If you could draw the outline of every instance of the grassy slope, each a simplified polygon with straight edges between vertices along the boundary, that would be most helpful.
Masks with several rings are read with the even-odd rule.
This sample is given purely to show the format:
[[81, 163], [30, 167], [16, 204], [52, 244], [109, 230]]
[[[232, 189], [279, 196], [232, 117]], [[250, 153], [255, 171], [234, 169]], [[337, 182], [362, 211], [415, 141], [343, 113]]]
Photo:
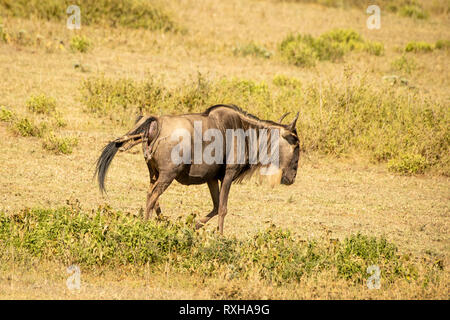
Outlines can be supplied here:
[[[434, 17], [428, 21], [417, 21], [388, 14], [383, 17], [381, 30], [371, 31], [365, 28], [366, 15], [356, 8], [347, 11], [293, 3], [250, 2], [234, 1], [211, 1], [206, 5], [176, 0], [168, 5], [178, 21], [183, 21], [189, 32], [185, 34], [163, 34], [137, 30], [84, 27], [81, 32], [94, 41], [94, 49], [86, 54], [44, 50], [24, 46], [0, 44], [0, 71], [5, 77], [2, 82], [0, 103], [22, 112], [30, 94], [42, 91], [57, 98], [58, 106], [68, 122], [67, 132], [79, 136], [79, 145], [71, 156], [59, 156], [46, 153], [34, 138], [18, 138], [1, 124], [0, 159], [0, 209], [14, 210], [29, 206], [58, 207], [68, 199], [79, 199], [84, 208], [94, 208], [106, 202], [125, 211], [135, 212], [144, 205], [148, 175], [139, 150], [117, 156], [109, 174], [109, 197], [102, 198], [92, 180], [93, 165], [99, 150], [107, 140], [124, 132], [124, 128], [111, 126], [110, 122], [91, 117], [82, 111], [78, 88], [82, 78], [100, 73], [115, 77], [143, 78], [149, 73], [162, 77], [168, 85], [176, 85], [201, 72], [212, 78], [222, 76], [271, 81], [275, 74], [286, 74], [307, 81], [342, 79], [346, 66], [351, 64], [356, 73], [368, 72], [374, 87], [383, 75], [392, 74], [391, 62], [402, 54], [396, 50], [412, 40], [434, 42], [439, 39], [450, 39], [449, 22], [445, 17]], [[428, 249], [443, 257], [447, 266], [449, 257], [449, 179], [439, 176], [404, 177], [388, 173], [384, 167], [372, 165], [357, 157], [337, 161], [312, 156], [303, 158], [297, 180], [293, 186], [271, 189], [267, 186], [259, 186], [253, 181], [233, 187], [225, 227], [226, 234], [248, 237], [270, 222], [289, 229], [303, 238], [325, 235], [342, 238], [353, 232], [379, 235], [384, 234], [402, 250], [423, 256]], [[7, 298], [31, 298], [41, 296], [51, 298], [69, 297], [210, 298], [233, 297], [233, 290], [242, 292], [238, 297], [326, 298], [355, 297], [369, 298], [432, 297], [448, 298], [448, 271], [440, 284], [428, 292], [402, 285], [386, 291], [370, 292], [364, 287], [350, 287], [345, 283], [327, 283], [326, 279], [283, 289], [267, 287], [255, 280], [246, 286], [217, 279], [196, 288], [196, 278], [180, 281], [169, 271], [165, 274], [151, 274], [143, 269], [126, 275], [124, 271], [85, 274], [86, 287], [76, 297], [65, 289], [65, 267], [57, 264], [22, 266], [11, 262], [2, 271], [0, 281], [0, 295]], [[311, 69], [294, 68], [276, 60], [233, 56], [232, 50], [235, 45], [252, 39], [273, 51], [288, 32], [310, 33], [315, 36], [335, 27], [354, 28], [367, 39], [383, 42], [387, 51], [383, 58], [355, 53], [348, 56], [343, 63], [324, 62]], [[448, 53], [441, 51], [414, 56], [419, 68], [407, 77], [415, 86], [420, 87], [422, 96], [449, 102]], [[163, 213], [172, 219], [192, 213], [203, 215], [209, 211], [210, 201], [206, 186], [185, 188], [175, 183], [161, 198]], [[48, 39], [57, 38], [67, 41], [72, 34], [57, 23], [11, 19], [5, 22], [12, 29], [38, 32]], [[90, 72], [83, 73], [73, 68], [75, 62], [89, 67]], [[206, 228], [215, 229], [216, 220], [212, 220]], [[195, 191], [201, 195], [194, 198], [189, 196]]]

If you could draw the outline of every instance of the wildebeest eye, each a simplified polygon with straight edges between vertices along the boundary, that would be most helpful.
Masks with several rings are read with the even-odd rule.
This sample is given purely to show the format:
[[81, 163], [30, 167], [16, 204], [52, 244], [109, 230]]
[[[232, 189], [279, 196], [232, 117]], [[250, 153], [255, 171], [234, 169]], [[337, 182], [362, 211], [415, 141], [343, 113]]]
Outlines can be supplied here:
[[299, 140], [295, 135], [291, 134], [287, 134], [283, 136], [288, 142], [289, 144], [293, 145], [298, 144]]

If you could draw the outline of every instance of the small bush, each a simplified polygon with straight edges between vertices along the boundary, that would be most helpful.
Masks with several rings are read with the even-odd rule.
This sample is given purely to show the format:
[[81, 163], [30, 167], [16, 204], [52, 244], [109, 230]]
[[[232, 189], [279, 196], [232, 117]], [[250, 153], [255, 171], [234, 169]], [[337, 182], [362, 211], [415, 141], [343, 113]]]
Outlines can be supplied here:
[[411, 265], [407, 266], [402, 262], [402, 258], [398, 254], [398, 248], [393, 244], [388, 242], [384, 237], [379, 238], [365, 236], [360, 234], [356, 234], [346, 239], [338, 251], [336, 261], [338, 273], [343, 278], [352, 280], [358, 283], [363, 283], [369, 276], [367, 273], [367, 267], [371, 265], [375, 265], [379, 266], [381, 273], [381, 277], [387, 281], [392, 282], [398, 277], [406, 278], [417, 277], [417, 271], [415, 267]]
[[43, 139], [42, 146], [45, 150], [49, 150], [56, 154], [69, 154], [73, 152], [73, 148], [78, 144], [78, 139], [71, 137], [61, 137], [54, 134], [52, 130], [67, 126], [65, 121], [55, 109], [55, 102], [53, 98], [49, 98], [43, 94], [42, 95], [32, 96], [27, 102], [27, 106], [30, 111], [40, 114], [51, 114], [51, 117], [47, 117], [46, 120], [38, 122], [34, 119], [20, 116], [0, 105], [0, 121], [7, 122], [10, 129], [15, 133], [24, 137], [35, 137]]
[[24, 137], [42, 137], [46, 131], [47, 129], [47, 125], [44, 121], [44, 123], [37, 124], [32, 120], [28, 118], [20, 118], [15, 121], [12, 125], [12, 127], [13, 131], [20, 135]]
[[52, 97], [47, 96], [44, 94], [40, 94], [38, 95], [34, 95], [29, 98], [26, 102], [26, 106], [29, 111], [38, 114], [43, 114], [48, 115], [53, 114], [56, 110], [56, 100]]
[[272, 53], [265, 48], [253, 42], [252, 42], [242, 45], [238, 45], [237, 47], [233, 48], [233, 54], [235, 55], [260, 57], [262, 58], [269, 59], [272, 55]]
[[129, 112], [129, 110], [149, 110], [156, 107], [158, 102], [162, 101], [166, 91], [155, 81], [151, 79], [139, 83], [129, 79], [114, 80], [103, 77], [86, 79], [82, 84], [81, 89], [84, 101], [88, 111], [100, 115], [105, 115], [109, 114], [113, 111], [118, 112], [122, 111]]
[[275, 75], [273, 79], [273, 84], [280, 87], [290, 87], [294, 89], [301, 88], [301, 81], [295, 78], [288, 77], [284, 75]]
[[14, 112], [7, 109], [3, 106], [0, 106], [0, 121], [5, 122], [12, 122], [16, 117], [15, 113]]
[[400, 8], [399, 13], [402, 16], [414, 18], [419, 19], [427, 19], [430, 15], [419, 6], [414, 4], [411, 5], [405, 5]]
[[78, 145], [78, 139], [74, 137], [60, 137], [55, 135], [54, 133], [50, 133], [44, 140], [42, 144], [43, 148], [47, 150], [51, 151], [56, 154], [70, 154], [73, 152], [73, 148]]
[[9, 42], [9, 39], [10, 37], [7, 30], [0, 21], [0, 41], [7, 43]]
[[83, 53], [85, 53], [89, 51], [92, 47], [92, 42], [87, 38], [83, 36], [74, 36], [70, 41], [70, 46], [71, 50], [75, 52], [76, 51]]
[[413, 174], [420, 174], [424, 173], [428, 166], [427, 160], [421, 155], [417, 154], [405, 154], [395, 158], [388, 160], [388, 169], [395, 172], [408, 175]]
[[313, 43], [314, 39], [310, 36], [304, 36], [300, 35], [296, 36], [292, 35], [288, 35], [281, 43], [279, 47], [279, 51], [281, 52], [281, 56], [289, 63], [298, 66], [314, 66], [318, 58], [318, 54], [314, 48]]
[[450, 40], [438, 40], [435, 44], [435, 48], [441, 50], [446, 50], [450, 49]]
[[408, 43], [405, 48], [405, 52], [425, 53], [434, 51], [433, 50], [433, 45], [425, 42], [417, 42], [413, 41]]
[[299, 66], [313, 66], [317, 60], [327, 60], [336, 61], [342, 58], [348, 52], [355, 50], [365, 51], [371, 54], [378, 55], [382, 55], [384, 51], [384, 47], [382, 43], [364, 41], [358, 33], [352, 30], [346, 29], [335, 29], [321, 35], [317, 38], [307, 35], [289, 35], [279, 44], [279, 51], [283, 59], [292, 64]]
[[417, 68], [417, 64], [413, 58], [410, 58], [405, 55], [402, 55], [402, 56], [394, 60], [391, 64], [391, 68], [396, 71], [401, 71], [410, 74]]
[[364, 51], [368, 52], [368, 53], [376, 56], [380, 56], [384, 54], [384, 46], [382, 43], [378, 42], [366, 42], [363, 47], [364, 49]]

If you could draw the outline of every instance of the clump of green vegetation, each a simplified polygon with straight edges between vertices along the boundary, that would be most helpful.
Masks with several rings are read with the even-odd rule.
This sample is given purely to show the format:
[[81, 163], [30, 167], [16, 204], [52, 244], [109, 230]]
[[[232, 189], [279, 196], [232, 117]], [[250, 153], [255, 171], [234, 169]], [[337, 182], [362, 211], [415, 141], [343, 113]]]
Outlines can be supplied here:
[[391, 67], [393, 70], [400, 71], [410, 74], [417, 68], [417, 64], [415, 60], [411, 57], [405, 56], [407, 55], [402, 55], [394, 60], [391, 64]]
[[434, 45], [423, 41], [416, 42], [416, 41], [409, 42], [405, 47], [405, 52], [426, 53], [434, 51], [435, 49], [442, 50], [448, 50], [450, 47], [450, 40], [438, 40]]
[[8, 44], [13, 43], [17, 45], [27, 46], [30, 45], [35, 44], [35, 40], [33, 38], [31, 34], [30, 34], [26, 31], [22, 29], [17, 32], [10, 31], [9, 29], [5, 27], [0, 23], [0, 41]]
[[168, 88], [152, 79], [138, 82], [129, 79], [87, 78], [81, 88], [86, 111], [111, 118], [117, 117], [128, 126], [139, 110], [149, 113], [158, 114], [163, 110], [164, 114], [192, 112], [201, 112], [211, 105], [221, 103], [235, 104], [263, 119], [277, 119], [285, 112], [295, 113], [300, 110], [301, 116], [298, 121], [301, 148], [302, 152], [317, 152], [338, 157], [355, 152], [366, 155], [375, 162], [385, 163], [404, 154], [418, 154], [426, 159], [427, 170], [433, 168], [445, 175], [450, 175], [447, 156], [449, 149], [450, 111], [444, 103], [421, 98], [417, 91], [400, 91], [391, 86], [376, 89], [369, 85], [364, 78], [355, 80], [348, 74], [342, 83], [317, 83], [303, 84], [297, 79], [279, 75], [273, 79], [272, 84], [241, 79], [224, 79], [216, 81], [209, 81], [201, 77], [195, 81], [183, 85], [177, 88]]
[[[12, 213], [0, 212], [0, 235], [1, 259], [8, 259], [7, 255], [14, 251], [15, 260], [25, 259], [29, 257], [61, 262], [69, 265], [75, 263], [87, 269], [103, 266], [111, 268], [129, 265], [134, 267], [145, 266], [154, 270], [160, 270], [168, 266], [177, 271], [209, 277], [223, 276], [228, 279], [245, 279], [254, 274], [258, 275], [260, 279], [276, 285], [299, 281], [305, 277], [314, 277], [323, 272], [331, 273], [338, 279], [343, 279], [355, 284], [363, 282], [370, 276], [366, 271], [368, 266], [376, 265], [380, 266], [382, 286], [388, 286], [395, 281], [427, 281], [419, 277], [416, 269], [429, 267], [427, 262], [404, 255], [400, 255], [395, 244], [389, 242], [383, 237], [370, 237], [358, 234], [350, 236], [342, 242], [323, 238], [299, 241], [289, 232], [273, 226], [261, 231], [251, 238], [240, 240], [234, 237], [229, 238], [206, 232], [195, 232], [192, 216], [187, 218], [185, 222], [171, 223], [167, 221], [144, 221], [139, 217], [114, 211], [107, 207], [102, 207], [90, 213], [83, 212], [79, 207], [75, 205], [54, 210], [42, 209], [27, 209]], [[440, 270], [433, 268], [438, 277]]]
[[272, 53], [265, 48], [253, 42], [248, 43], [243, 45], [239, 45], [234, 48], [233, 49], [233, 53], [234, 55], [249, 56], [259, 57], [269, 59], [272, 55]]
[[70, 41], [70, 46], [71, 50], [75, 52], [76, 51], [83, 53], [85, 53], [91, 49], [92, 47], [92, 43], [87, 37], [83, 36], [74, 36]]
[[163, 100], [166, 92], [155, 80], [151, 79], [141, 82], [137, 82], [130, 79], [123, 79], [115, 80], [102, 77], [86, 79], [82, 84], [81, 88], [84, 101], [88, 112], [94, 113], [100, 115], [107, 115], [112, 113], [112, 111], [116, 112], [133, 110], [134, 112], [138, 109], [143, 110], [150, 110]]
[[405, 48], [405, 52], [409, 52], [422, 53], [432, 52], [434, 48], [433, 45], [426, 42], [421, 41], [417, 42], [416, 41], [412, 41], [407, 44]]
[[67, 8], [71, 5], [78, 5], [82, 11], [82, 23], [87, 25], [94, 24], [107, 24], [111, 26], [121, 26], [133, 28], [143, 28], [151, 30], [172, 31], [176, 31], [179, 29], [170, 16], [159, 6], [155, 5], [153, 1], [137, 0], [79, 0], [75, 1], [69, 0], [0, 0], [0, 15], [5, 16], [14, 16], [28, 18], [34, 16], [43, 19], [49, 20], [66, 21], [68, 16], [66, 12]]
[[447, 50], [450, 49], [450, 40], [438, 40], [435, 44], [435, 49], [443, 50]]
[[410, 5], [404, 5], [400, 7], [399, 14], [402, 16], [414, 18], [419, 19], [427, 19], [430, 15], [418, 5], [416, 4], [412, 4]]
[[37, 95], [32, 95], [26, 102], [26, 106], [29, 111], [37, 114], [41, 114], [50, 115], [56, 112], [56, 100], [52, 97], [48, 96], [44, 94], [39, 94]]
[[429, 165], [426, 159], [422, 155], [418, 154], [403, 154], [395, 158], [388, 160], [388, 168], [389, 170], [407, 175], [416, 174], [423, 174]]
[[52, 131], [66, 126], [67, 124], [56, 109], [56, 103], [55, 99], [44, 94], [30, 96], [26, 103], [27, 109], [35, 115], [33, 117], [21, 116], [3, 106], [0, 106], [0, 121], [6, 122], [11, 130], [18, 135], [25, 137], [34, 137], [42, 139], [42, 145], [43, 149], [50, 151], [56, 154], [71, 154], [74, 148], [78, 143], [78, 139], [74, 137], [63, 137], [56, 134]]
[[11, 42], [10, 41], [10, 36], [8, 31], [3, 24], [3, 23], [0, 17], [0, 41], [7, 43]]
[[275, 75], [273, 79], [273, 84], [280, 87], [291, 87], [295, 89], [300, 88], [301, 86], [301, 81], [297, 80], [299, 79], [289, 77], [284, 75]]
[[379, 238], [366, 236], [361, 234], [357, 234], [346, 238], [337, 253], [336, 261], [338, 274], [345, 279], [351, 279], [358, 283], [362, 283], [368, 278], [367, 267], [371, 265], [380, 267], [381, 277], [386, 281], [392, 283], [398, 277], [417, 280], [418, 276], [418, 272], [415, 266], [411, 264], [406, 264], [402, 262], [403, 259], [408, 260], [405, 256], [401, 257], [398, 253], [398, 249], [394, 244], [390, 243], [383, 237]]
[[15, 113], [13, 111], [9, 110], [5, 107], [4, 106], [0, 106], [0, 121], [5, 122], [9, 122], [13, 121], [16, 117]]
[[[318, 52], [314, 48], [315, 43], [313, 37], [305, 34], [305, 36], [301, 35], [296, 36], [292, 35], [288, 35], [282, 42], [279, 47], [280, 52], [282, 57], [289, 63], [298, 66], [314, 66], [316, 62], [319, 58]], [[336, 49], [332, 51], [334, 58], [341, 57], [343, 54], [342, 50]]]
[[49, 134], [48, 134], [43, 141], [42, 145], [45, 150], [47, 150], [51, 151], [56, 154], [70, 154], [73, 152], [73, 148], [78, 145], [78, 139], [75, 137], [66, 137], [56, 136], [53, 132]]
[[289, 35], [279, 44], [279, 51], [282, 57], [289, 63], [299, 66], [314, 66], [317, 60], [327, 60], [336, 61], [342, 58], [348, 52], [355, 50], [361, 50], [376, 55], [381, 55], [384, 51], [384, 47], [381, 43], [365, 41], [358, 33], [352, 30], [342, 29], [335, 29], [321, 35], [317, 38], [307, 35]]
[[[429, 17], [429, 13], [423, 8], [422, 4], [415, 0], [379, 0], [375, 3], [383, 10], [387, 10], [391, 12], [397, 13], [401, 16], [419, 19], [426, 19]], [[355, 7], [365, 9], [369, 6], [368, 2], [364, 0], [276, 0], [279, 1], [286, 1], [308, 3], [315, 3], [329, 7], [342, 8], [348, 8]], [[442, 2], [440, 3], [434, 3], [433, 9], [436, 11], [447, 12], [449, 6]]]
[[44, 122], [38, 123], [38, 124], [33, 120], [26, 117], [22, 117], [24, 118], [19, 118], [15, 120], [12, 124], [12, 129], [13, 131], [21, 136], [26, 137], [43, 137], [44, 133], [46, 132], [48, 128], [46, 123]]

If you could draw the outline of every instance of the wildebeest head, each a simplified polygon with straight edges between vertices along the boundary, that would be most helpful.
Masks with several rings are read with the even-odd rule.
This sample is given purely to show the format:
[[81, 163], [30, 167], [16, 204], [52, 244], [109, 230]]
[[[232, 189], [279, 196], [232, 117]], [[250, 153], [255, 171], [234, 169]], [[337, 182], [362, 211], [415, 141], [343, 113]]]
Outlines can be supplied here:
[[[290, 124], [284, 126], [284, 127], [280, 132], [280, 139], [279, 144], [280, 152], [279, 167], [281, 171], [281, 184], [290, 185], [294, 183], [296, 176], [298, 167], [299, 155], [300, 152], [299, 141], [296, 128], [296, 123], [298, 119], [299, 114], [298, 112], [295, 118]], [[280, 121], [287, 115], [285, 115], [280, 119]]]

